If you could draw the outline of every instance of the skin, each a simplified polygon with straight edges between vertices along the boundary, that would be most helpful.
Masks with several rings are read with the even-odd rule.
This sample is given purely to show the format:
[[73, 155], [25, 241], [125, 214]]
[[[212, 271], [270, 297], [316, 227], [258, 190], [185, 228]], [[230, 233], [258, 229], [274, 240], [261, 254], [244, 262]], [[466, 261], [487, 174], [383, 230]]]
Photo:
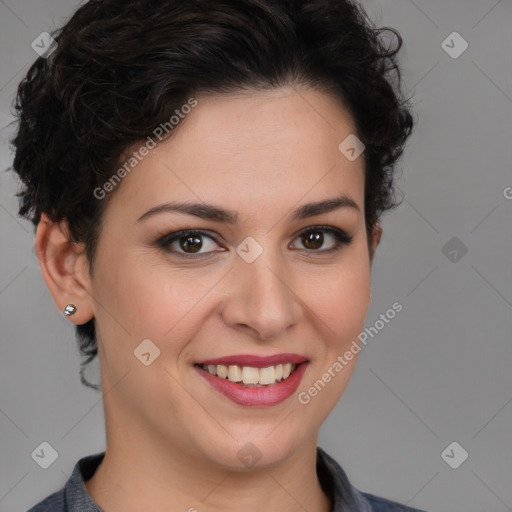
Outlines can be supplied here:
[[[297, 394], [310, 388], [362, 332], [370, 300], [371, 262], [382, 231], [378, 225], [369, 241], [366, 235], [364, 212], [364, 155], [351, 162], [338, 150], [338, 144], [355, 131], [353, 120], [340, 103], [327, 94], [300, 85], [271, 90], [196, 97], [198, 104], [169, 139], [152, 150], [110, 194], [92, 276], [81, 244], [70, 244], [66, 222], [53, 223], [44, 215], [37, 231], [36, 244], [43, 277], [60, 311], [70, 302], [78, 309], [68, 320], [79, 325], [95, 317], [106, 418], [107, 447], [104, 461], [85, 487], [104, 511], [170, 510], [216, 511], [329, 511], [331, 503], [319, 485], [315, 467], [318, 430], [345, 390], [358, 357], [354, 357], [308, 405], [300, 404]], [[192, 367], [197, 360], [236, 354], [276, 354], [286, 352], [304, 354], [310, 363], [296, 393], [276, 406], [255, 408], [237, 405], [213, 389]], [[163, 213], [137, 223], [137, 219], [151, 207], [173, 200], [211, 203], [238, 212], [238, 222], [233, 226], [180, 213]], [[204, 259], [188, 260], [158, 247], [155, 241], [163, 235], [184, 229], [201, 229], [218, 238], [202, 237]], [[301, 220], [291, 220], [290, 212], [301, 205], [334, 197], [342, 192], [354, 200], [361, 210], [343, 208]], [[323, 245], [316, 246], [300, 235], [304, 229], [322, 224], [345, 230], [354, 239], [335, 253], [324, 252], [334, 246], [334, 236], [325, 232]], [[234, 250], [249, 235], [263, 247], [263, 253], [249, 265]], [[160, 357], [145, 367], [132, 352], [147, 337], [160, 349]], [[262, 455], [255, 467], [245, 467], [236, 454], [250, 441]], [[177, 241], [167, 248], [184, 254]]]

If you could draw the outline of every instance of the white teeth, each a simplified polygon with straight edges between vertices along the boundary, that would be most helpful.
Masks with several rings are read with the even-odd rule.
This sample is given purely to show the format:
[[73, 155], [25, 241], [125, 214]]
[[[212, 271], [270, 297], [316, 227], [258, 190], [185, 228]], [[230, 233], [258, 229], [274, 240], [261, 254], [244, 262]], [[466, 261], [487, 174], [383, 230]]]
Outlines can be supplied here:
[[207, 365], [203, 364], [202, 368], [211, 374], [222, 378], [226, 378], [233, 382], [243, 383], [243, 385], [259, 387], [274, 384], [288, 378], [296, 367], [295, 363], [286, 363], [262, 368], [250, 367], [246, 366], [242, 367], [237, 365]]
[[242, 371], [240, 367], [236, 365], [231, 365], [229, 366], [228, 377], [232, 382], [238, 382], [242, 381]]
[[275, 380], [278, 381], [282, 380], [283, 376], [283, 365], [281, 364], [279, 364], [274, 367], [275, 369]]
[[274, 384], [276, 380], [275, 377], [275, 371], [274, 367], [267, 367], [265, 368], [261, 368], [259, 371], [259, 384], [267, 385], [270, 384]]
[[242, 370], [242, 379], [244, 384], [258, 384], [259, 382], [259, 377], [260, 377], [258, 368], [250, 367], [243, 367]]
[[228, 376], [228, 367], [224, 365], [217, 365], [217, 375], [222, 378], [227, 378]]

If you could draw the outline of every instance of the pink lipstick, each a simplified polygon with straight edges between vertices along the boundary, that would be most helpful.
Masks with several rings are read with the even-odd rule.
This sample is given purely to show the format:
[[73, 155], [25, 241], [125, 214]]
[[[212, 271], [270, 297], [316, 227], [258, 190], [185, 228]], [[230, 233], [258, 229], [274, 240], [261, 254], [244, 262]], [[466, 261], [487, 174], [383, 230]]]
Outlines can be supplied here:
[[[236, 355], [200, 361], [194, 365], [197, 372], [216, 390], [237, 404], [250, 407], [258, 406], [262, 407], [275, 405], [289, 398], [297, 389], [308, 366], [308, 359], [302, 355], [288, 353], [269, 356], [245, 355]], [[241, 380], [241, 372], [251, 372], [253, 376], [258, 369], [265, 369], [270, 367], [274, 369], [269, 369], [271, 382], [275, 376], [274, 382], [269, 384], [260, 384], [263, 378], [256, 378], [256, 384], [244, 384]], [[236, 382], [227, 378], [226, 371], [227, 367], [232, 372], [237, 375]], [[287, 374], [283, 368], [287, 368], [289, 373], [291, 367], [291, 373]], [[211, 371], [207, 371], [209, 366]], [[282, 375], [277, 376], [282, 371]]]

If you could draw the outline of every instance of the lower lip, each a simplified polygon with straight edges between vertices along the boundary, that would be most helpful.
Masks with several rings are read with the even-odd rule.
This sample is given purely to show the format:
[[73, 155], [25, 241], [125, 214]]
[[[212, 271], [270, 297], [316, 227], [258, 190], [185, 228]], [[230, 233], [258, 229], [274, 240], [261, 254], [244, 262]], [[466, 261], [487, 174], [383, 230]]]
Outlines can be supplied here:
[[308, 362], [304, 362], [297, 365], [293, 373], [286, 379], [280, 382], [271, 385], [259, 387], [249, 387], [233, 382], [228, 379], [215, 376], [198, 366], [194, 367], [205, 380], [209, 382], [215, 389], [234, 402], [240, 405], [247, 406], [270, 406], [275, 405], [289, 398], [296, 390], [299, 385], [307, 366]]

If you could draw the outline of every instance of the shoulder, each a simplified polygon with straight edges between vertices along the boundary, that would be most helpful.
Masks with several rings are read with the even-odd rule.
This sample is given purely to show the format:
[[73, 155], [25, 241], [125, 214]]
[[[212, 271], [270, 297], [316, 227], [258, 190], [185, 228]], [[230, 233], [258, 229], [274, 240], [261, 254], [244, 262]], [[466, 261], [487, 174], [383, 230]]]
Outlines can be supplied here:
[[317, 468], [321, 482], [324, 481], [325, 489], [328, 489], [334, 504], [333, 512], [339, 512], [343, 511], [354, 512], [425, 512], [427, 511], [412, 508], [392, 500], [361, 491], [352, 485], [345, 472], [336, 460], [319, 447], [317, 447], [318, 459], [320, 463]]
[[103, 459], [105, 452], [102, 452], [81, 458], [75, 465], [71, 475], [63, 488], [58, 491], [51, 494], [28, 510], [27, 512], [96, 512], [101, 510], [88, 493], [84, 482], [92, 476]]
[[32, 507], [26, 512], [67, 512], [66, 508], [65, 489], [63, 488], [59, 491], [55, 492], [44, 499]]
[[371, 512], [426, 512], [426, 511], [414, 508], [412, 508], [394, 501], [368, 493], [357, 491], [368, 503], [370, 507]]

